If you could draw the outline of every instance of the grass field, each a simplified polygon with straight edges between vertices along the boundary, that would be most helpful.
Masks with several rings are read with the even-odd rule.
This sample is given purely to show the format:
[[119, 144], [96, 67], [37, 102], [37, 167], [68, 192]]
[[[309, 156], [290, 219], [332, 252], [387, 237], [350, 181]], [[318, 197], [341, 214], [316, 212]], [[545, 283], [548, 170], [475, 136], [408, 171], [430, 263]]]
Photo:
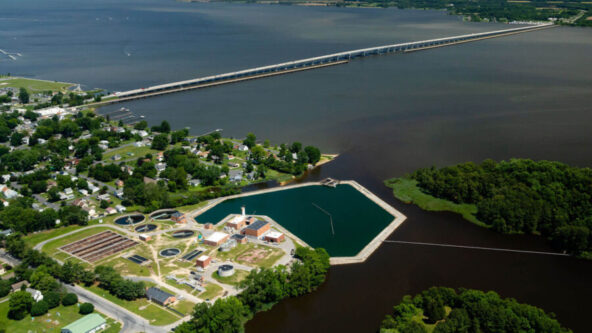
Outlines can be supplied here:
[[212, 283], [208, 283], [205, 288], [206, 290], [198, 295], [198, 297], [204, 300], [211, 300], [222, 293], [224, 289], [220, 286], [216, 284]]
[[215, 272], [212, 276], [213, 278], [222, 283], [232, 285], [237, 285], [249, 275], [249, 272], [244, 270], [235, 269], [235, 273], [232, 276], [226, 277], [219, 276], [218, 272]]
[[[137, 147], [133, 145], [129, 145], [131, 146], [126, 146], [103, 154], [103, 161], [109, 160], [113, 155], [119, 154], [122, 160], [131, 158], [135, 158], [142, 157], [149, 153], [153, 154], [157, 152], [157, 150], [150, 149], [150, 147]], [[120, 161], [114, 161], [118, 164]], [[128, 153], [134, 154], [129, 156]]]
[[[59, 332], [61, 328], [84, 316], [78, 313], [79, 308], [75, 305], [67, 307], [63, 306], [59, 306], [51, 310], [46, 314], [40, 317], [32, 318], [30, 315], [19, 321], [12, 320], [7, 318], [9, 301], [0, 303], [0, 330], [3, 329], [7, 332]], [[101, 333], [115, 333], [119, 332], [121, 328], [121, 324], [117, 322], [113, 319], [101, 314], [103, 318], [107, 319], [108, 328]]]
[[187, 315], [193, 314], [192, 313], [195, 306], [195, 303], [190, 302], [186, 300], [182, 300], [177, 302], [176, 303], [172, 308], [178, 311]]
[[31, 92], [39, 92], [51, 90], [52, 91], [65, 91], [69, 87], [73, 86], [73, 84], [69, 83], [49, 81], [23, 78], [17, 77], [11, 78], [4, 78], [0, 79], [0, 88], [5, 87], [24, 88]]
[[477, 212], [477, 206], [470, 204], [459, 204], [446, 200], [437, 198], [423, 192], [417, 185], [417, 181], [407, 178], [395, 178], [385, 181], [385, 185], [392, 188], [395, 197], [400, 200], [406, 203], [413, 203], [425, 210], [432, 211], [448, 211], [460, 214], [467, 220], [480, 226], [488, 227], [486, 224], [478, 220], [475, 216]]
[[50, 239], [64, 234], [76, 230], [82, 227], [75, 225], [68, 226], [50, 230], [42, 231], [30, 234], [22, 238], [25, 240], [26, 244], [32, 247], [41, 242]]
[[83, 286], [86, 289], [138, 315], [149, 320], [152, 325], [161, 326], [170, 324], [180, 319], [181, 318], [159, 306], [149, 302], [147, 299], [143, 298], [132, 301], [126, 301], [118, 298], [110, 294], [106, 291], [96, 286], [87, 287]]

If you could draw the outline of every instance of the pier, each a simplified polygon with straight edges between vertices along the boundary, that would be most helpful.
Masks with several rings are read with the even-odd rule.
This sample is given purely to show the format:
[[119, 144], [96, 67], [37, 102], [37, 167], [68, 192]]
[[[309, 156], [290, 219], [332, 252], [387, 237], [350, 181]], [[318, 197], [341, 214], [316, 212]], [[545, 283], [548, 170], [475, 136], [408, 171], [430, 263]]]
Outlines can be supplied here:
[[411, 42], [379, 46], [342, 52], [310, 58], [303, 59], [233, 72], [158, 85], [149, 87], [114, 93], [104, 97], [103, 101], [87, 104], [91, 106], [95, 106], [116, 103], [194, 89], [203, 88], [261, 78], [338, 65], [346, 64], [356, 58], [397, 53], [406, 53], [446, 46], [505, 36], [553, 27], [552, 23], [542, 24], [478, 33]]

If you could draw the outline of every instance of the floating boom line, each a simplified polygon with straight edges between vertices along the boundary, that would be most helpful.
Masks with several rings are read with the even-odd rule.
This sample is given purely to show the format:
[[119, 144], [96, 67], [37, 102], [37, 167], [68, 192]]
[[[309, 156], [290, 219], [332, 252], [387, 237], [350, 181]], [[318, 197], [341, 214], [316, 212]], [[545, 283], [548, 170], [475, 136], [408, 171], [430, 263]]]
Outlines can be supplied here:
[[320, 210], [324, 213], [329, 216], [330, 220], [330, 223], [332, 231], [333, 236], [335, 235], [333, 222], [332, 217], [332, 215], [328, 212], [316, 204], [314, 203], [311, 204]]

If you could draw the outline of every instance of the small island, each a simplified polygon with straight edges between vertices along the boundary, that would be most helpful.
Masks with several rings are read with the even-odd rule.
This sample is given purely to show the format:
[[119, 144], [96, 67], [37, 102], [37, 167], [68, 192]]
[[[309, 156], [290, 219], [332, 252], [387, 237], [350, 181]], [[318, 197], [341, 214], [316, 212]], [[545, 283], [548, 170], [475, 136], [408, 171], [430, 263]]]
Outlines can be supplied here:
[[434, 167], [416, 170], [413, 174], [404, 177], [387, 180], [385, 184], [393, 189], [395, 197], [404, 202], [416, 204], [423, 209], [437, 211], [450, 211], [458, 213], [471, 222], [504, 233], [519, 233], [541, 235], [549, 239], [557, 250], [580, 256], [589, 258], [592, 247], [590, 230], [592, 226], [592, 169], [572, 167], [559, 162], [513, 159], [509, 161], [496, 162], [492, 160], [486, 160], [480, 164], [470, 162], [438, 169]]
[[406, 295], [398, 305], [394, 306], [392, 315], [387, 315], [381, 325], [380, 333], [401, 333], [405, 332], [422, 333], [432, 332], [436, 333], [459, 332], [527, 332], [550, 333], [567, 333], [572, 331], [561, 326], [552, 313], [548, 314], [541, 309], [527, 304], [519, 303], [515, 300], [510, 298], [504, 299], [493, 291], [485, 292], [479, 290], [463, 289], [455, 290], [451, 288], [439, 287], [433, 287], [413, 297]]

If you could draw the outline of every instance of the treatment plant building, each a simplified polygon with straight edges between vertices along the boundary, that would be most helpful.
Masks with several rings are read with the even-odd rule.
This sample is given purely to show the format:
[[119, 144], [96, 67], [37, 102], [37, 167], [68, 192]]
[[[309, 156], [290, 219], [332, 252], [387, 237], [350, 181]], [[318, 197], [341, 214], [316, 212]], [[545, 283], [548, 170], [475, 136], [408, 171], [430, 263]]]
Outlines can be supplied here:
[[270, 230], [270, 225], [268, 222], [261, 220], [257, 220], [253, 223], [252, 223], [245, 228], [243, 229], [241, 233], [247, 236], [258, 238], [260, 237], [268, 231]]
[[98, 332], [106, 327], [107, 324], [105, 319], [98, 314], [93, 313], [85, 316], [73, 322], [66, 326], [61, 329], [61, 333], [93, 333]]
[[214, 232], [204, 240], [204, 244], [212, 246], [218, 246], [225, 242], [229, 239], [230, 235], [222, 232]]

